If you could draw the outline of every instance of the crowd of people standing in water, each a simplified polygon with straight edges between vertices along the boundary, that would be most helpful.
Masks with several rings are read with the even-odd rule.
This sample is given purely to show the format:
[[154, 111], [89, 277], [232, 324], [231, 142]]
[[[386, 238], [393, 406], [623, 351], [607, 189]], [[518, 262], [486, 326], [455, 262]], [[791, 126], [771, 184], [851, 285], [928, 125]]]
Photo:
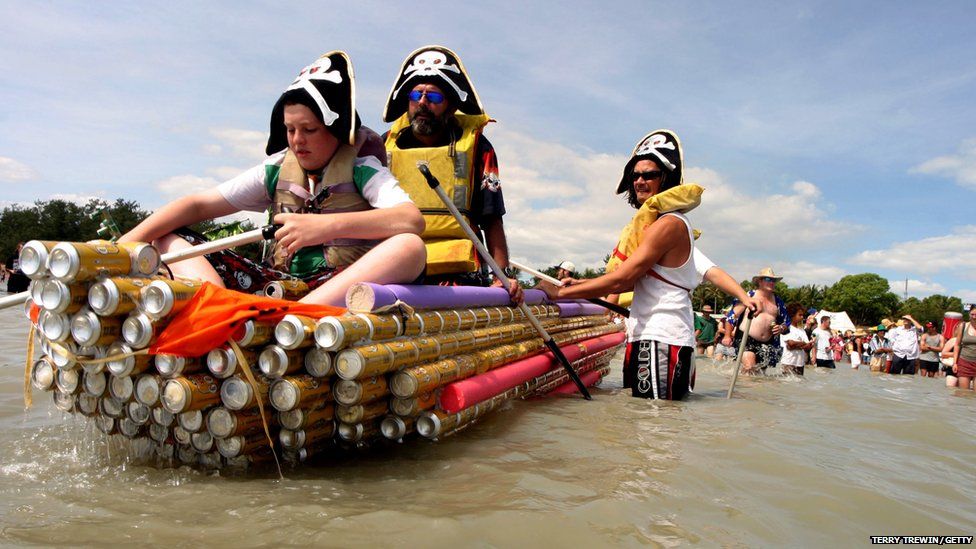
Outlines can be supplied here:
[[[779, 366], [784, 375], [803, 375], [806, 366], [833, 369], [842, 361], [855, 370], [866, 364], [872, 371], [894, 375], [918, 375], [922, 377], [945, 377], [947, 387], [973, 389], [976, 378], [976, 305], [968, 309], [968, 322], [959, 322], [947, 337], [935, 323], [927, 322], [923, 325], [908, 314], [895, 321], [885, 318], [875, 328], [839, 331], [831, 328], [831, 315], [818, 316], [815, 309], [806, 309], [799, 303], [784, 304], [770, 290], [777, 280], [771, 269], [765, 269], [753, 279], [758, 288], [749, 294], [757, 295], [763, 304], [750, 329], [750, 338], [756, 338], [754, 342], [747, 342], [742, 356], [742, 371], [748, 374], [765, 373], [767, 368]], [[743, 332], [734, 328], [741, 313], [734, 304], [724, 315], [715, 315], [711, 306], [705, 305], [695, 319], [696, 348], [698, 354], [721, 361], [735, 360]]]

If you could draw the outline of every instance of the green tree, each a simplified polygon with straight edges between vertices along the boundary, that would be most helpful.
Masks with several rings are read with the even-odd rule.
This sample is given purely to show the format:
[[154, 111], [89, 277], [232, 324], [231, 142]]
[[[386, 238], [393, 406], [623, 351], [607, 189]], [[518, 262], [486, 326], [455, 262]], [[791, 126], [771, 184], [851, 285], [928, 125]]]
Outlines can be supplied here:
[[952, 296], [944, 296], [939, 294], [935, 294], [920, 300], [917, 298], [911, 297], [901, 302], [897, 314], [898, 316], [909, 314], [921, 323], [932, 322], [940, 327], [944, 317], [944, 313], [948, 311], [953, 311], [958, 312], [962, 311], [962, 302], [960, 298]]
[[827, 286], [808, 285], [805, 285], [793, 288], [787, 288], [781, 293], [777, 292], [780, 296], [787, 304], [795, 302], [800, 304], [807, 308], [813, 307], [819, 310], [822, 308]]
[[823, 308], [833, 311], [846, 311], [856, 325], [875, 324], [883, 317], [897, 308], [899, 301], [897, 295], [891, 292], [887, 279], [873, 273], [865, 273], [845, 276], [832, 286], [827, 289], [823, 304]]

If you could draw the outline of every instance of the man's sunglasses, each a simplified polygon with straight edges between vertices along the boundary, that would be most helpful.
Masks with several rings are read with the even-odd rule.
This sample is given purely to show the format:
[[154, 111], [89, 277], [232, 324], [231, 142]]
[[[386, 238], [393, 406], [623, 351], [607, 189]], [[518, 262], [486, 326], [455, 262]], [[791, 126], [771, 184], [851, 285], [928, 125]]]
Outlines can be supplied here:
[[762, 277], [758, 280], [765, 282], [776, 282], [776, 280], [775, 278], [767, 277]]
[[642, 179], [646, 181], [652, 181], [660, 179], [662, 175], [662, 170], [651, 170], [653, 171], [637, 172], [636, 171], [632, 173], [632, 179], [635, 181]]
[[445, 101], [445, 96], [443, 93], [432, 91], [423, 91], [413, 90], [408, 95], [409, 100], [412, 102], [419, 102], [426, 94], [427, 101], [432, 104], [437, 105]]

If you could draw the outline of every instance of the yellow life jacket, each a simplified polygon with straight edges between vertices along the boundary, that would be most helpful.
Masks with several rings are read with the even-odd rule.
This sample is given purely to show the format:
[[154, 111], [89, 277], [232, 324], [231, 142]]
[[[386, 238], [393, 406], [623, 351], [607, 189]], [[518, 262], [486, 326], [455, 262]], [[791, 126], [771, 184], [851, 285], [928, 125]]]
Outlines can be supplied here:
[[[610, 273], [617, 269], [637, 248], [640, 244], [644, 230], [658, 218], [660, 214], [676, 211], [686, 213], [699, 205], [704, 188], [694, 184], [682, 184], [657, 194], [645, 201], [631, 220], [622, 231], [617, 245], [613, 251], [607, 263], [605, 272]], [[700, 232], [695, 229], [694, 234], [696, 239], [700, 236]]]
[[[339, 213], [371, 210], [372, 206], [361, 195], [355, 185], [353, 173], [355, 160], [366, 139], [365, 133], [360, 129], [355, 146], [341, 144], [327, 165], [320, 180], [312, 186], [308, 175], [300, 165], [296, 156], [289, 149], [280, 167], [276, 181], [269, 181], [269, 192], [273, 199], [272, 217], [278, 213]], [[322, 244], [320, 262], [323, 258], [329, 267], [338, 268], [347, 267], [376, 245], [378, 241], [357, 239], [336, 239]], [[310, 268], [317, 261], [311, 256], [318, 255], [317, 247], [306, 247], [295, 254], [291, 261], [287, 261], [287, 252], [275, 241], [271, 257], [272, 265], [278, 269], [292, 272], [300, 276], [308, 275]]]
[[397, 138], [404, 130], [409, 131], [410, 123], [406, 113], [395, 121], [388, 134], [385, 145], [388, 152], [389, 168], [404, 189], [422, 213], [427, 226], [421, 236], [427, 247], [427, 274], [431, 275], [472, 272], [477, 270], [479, 265], [473, 243], [466, 236], [463, 230], [436, 194], [429, 186], [417, 167], [418, 162], [426, 162], [430, 170], [440, 183], [442, 188], [470, 225], [472, 196], [478, 189], [475, 181], [474, 166], [478, 140], [484, 127], [490, 119], [485, 115], [473, 115], [455, 114], [454, 118], [461, 129], [461, 135], [450, 144], [437, 147], [422, 147], [402, 149], [397, 146]]

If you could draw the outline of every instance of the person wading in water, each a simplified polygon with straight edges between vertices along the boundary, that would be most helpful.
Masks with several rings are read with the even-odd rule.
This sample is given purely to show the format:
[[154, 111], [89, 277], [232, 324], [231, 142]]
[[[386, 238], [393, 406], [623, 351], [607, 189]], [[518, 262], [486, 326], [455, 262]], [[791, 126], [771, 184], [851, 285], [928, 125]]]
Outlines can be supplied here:
[[[674, 400], [681, 400], [693, 389], [695, 377], [692, 358], [695, 344], [691, 292], [704, 278], [754, 311], [758, 310], [758, 305], [731, 276], [708, 259], [694, 244], [694, 236], [689, 219], [677, 211], [669, 211], [638, 231], [638, 246], [610, 273], [597, 278], [584, 281], [568, 278], [562, 281], [567, 285], [559, 288], [547, 283], [539, 284], [551, 298], [589, 298], [635, 290], [628, 330], [628, 346], [624, 369], [624, 383], [635, 397]], [[672, 190], [681, 185], [682, 152], [677, 136], [671, 130], [656, 130], [639, 141], [624, 169], [616, 193], [645, 194], [645, 199]]]

